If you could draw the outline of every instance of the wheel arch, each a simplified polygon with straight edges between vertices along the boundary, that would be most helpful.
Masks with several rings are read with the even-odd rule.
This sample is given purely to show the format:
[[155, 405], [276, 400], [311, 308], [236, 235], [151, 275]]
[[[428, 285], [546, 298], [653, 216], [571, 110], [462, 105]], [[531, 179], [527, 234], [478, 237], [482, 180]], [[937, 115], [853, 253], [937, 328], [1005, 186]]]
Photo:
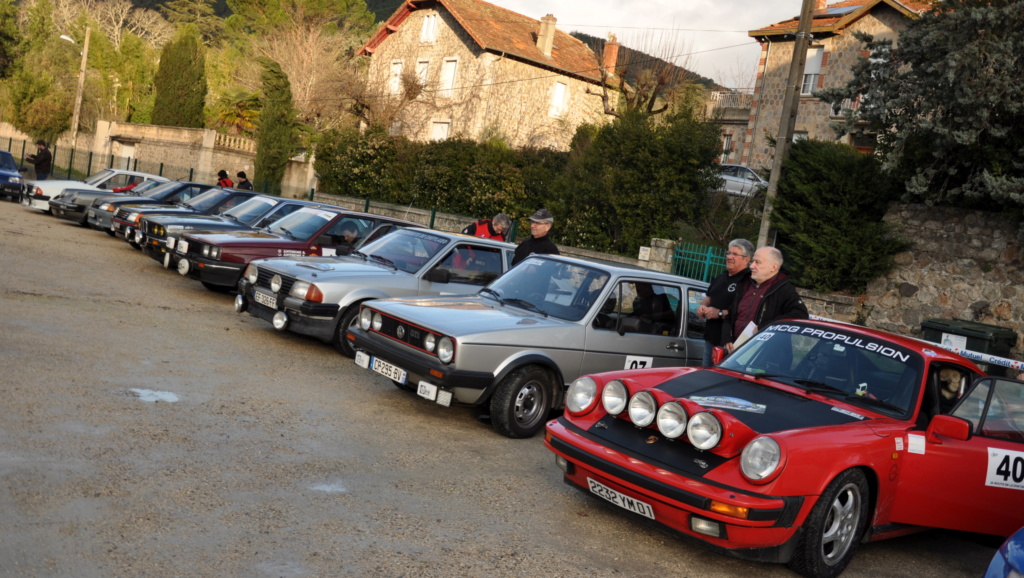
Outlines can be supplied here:
[[556, 362], [549, 357], [539, 352], [526, 352], [507, 360], [496, 372], [494, 381], [489, 388], [484, 399], [490, 399], [499, 384], [515, 371], [530, 365], [535, 365], [545, 370], [552, 377], [554, 382], [553, 387], [558, 391], [551, 391], [553, 408], [561, 408], [564, 401], [564, 392], [565, 384], [563, 375]]

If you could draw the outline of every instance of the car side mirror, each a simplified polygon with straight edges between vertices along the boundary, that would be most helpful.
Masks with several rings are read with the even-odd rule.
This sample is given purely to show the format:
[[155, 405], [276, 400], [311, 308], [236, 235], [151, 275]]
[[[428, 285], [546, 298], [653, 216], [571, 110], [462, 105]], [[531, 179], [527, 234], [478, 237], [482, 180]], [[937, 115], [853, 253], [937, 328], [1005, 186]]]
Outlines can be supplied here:
[[424, 280], [436, 283], [450, 283], [450, 270], [439, 268], [433, 268], [424, 275]]
[[971, 423], [964, 419], [946, 415], [937, 415], [932, 418], [926, 430], [926, 440], [930, 443], [942, 444], [938, 436], [942, 436], [961, 441], [966, 441], [970, 439], [971, 435]]
[[726, 355], [726, 351], [721, 347], [717, 346], [713, 348], [711, 359], [713, 365], [717, 365], [724, 359]]
[[617, 327], [617, 331], [620, 336], [623, 336], [626, 332], [630, 332], [634, 333], [639, 332], [640, 322], [639, 318], [627, 316], [623, 317], [621, 315], [618, 319]]

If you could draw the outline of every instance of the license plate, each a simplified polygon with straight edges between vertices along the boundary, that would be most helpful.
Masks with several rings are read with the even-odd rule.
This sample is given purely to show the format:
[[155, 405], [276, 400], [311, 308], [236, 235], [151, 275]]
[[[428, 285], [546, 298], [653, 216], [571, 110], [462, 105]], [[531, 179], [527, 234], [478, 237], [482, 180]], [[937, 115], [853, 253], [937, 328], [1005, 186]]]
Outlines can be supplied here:
[[372, 359], [371, 369], [376, 372], [400, 384], [405, 384], [407, 377], [407, 372], [400, 368], [376, 357]]
[[182, 254], [186, 254], [188, 250], [189, 244], [187, 240], [181, 240], [177, 243], [176, 252]]
[[120, 223], [114, 222], [112, 222], [111, 225], [111, 229], [112, 231], [116, 231], [120, 229]]
[[357, 351], [355, 357], [355, 363], [360, 367], [365, 369], [369, 367], [371, 356], [366, 353], [362, 351]]
[[176, 241], [176, 238], [172, 237], [167, 237], [166, 242], [165, 240], [166, 247], [169, 251], [174, 249]]
[[90, 218], [94, 218], [95, 216], [95, 211], [93, 210], [89, 210], [87, 216]]
[[254, 291], [254, 298], [256, 302], [267, 307], [277, 309], [277, 301], [275, 296], [258, 291]]
[[424, 381], [418, 383], [417, 395], [426, 399], [433, 401], [437, 399], [437, 386]]
[[622, 508], [653, 520], [656, 519], [651, 504], [629, 497], [590, 478], [587, 478], [590, 491], [594, 494]]

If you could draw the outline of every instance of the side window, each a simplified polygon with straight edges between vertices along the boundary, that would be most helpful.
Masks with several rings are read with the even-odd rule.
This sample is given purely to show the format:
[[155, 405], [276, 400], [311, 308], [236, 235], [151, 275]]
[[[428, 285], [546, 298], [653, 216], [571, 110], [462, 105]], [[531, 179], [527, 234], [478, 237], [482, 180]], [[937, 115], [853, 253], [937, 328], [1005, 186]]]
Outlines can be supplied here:
[[326, 234], [332, 238], [332, 243], [339, 246], [344, 246], [353, 247], [361, 239], [363, 235], [373, 223], [365, 219], [349, 218], [343, 218], [330, 227]]
[[951, 414], [971, 422], [973, 432], [982, 436], [1015, 441], [1024, 441], [1024, 383], [996, 378], [989, 378], [979, 381], [972, 391], [967, 394]]
[[622, 298], [621, 285], [617, 285], [607, 297], [595, 317], [593, 324], [596, 329], [615, 331], [617, 327], [617, 321], [621, 314], [621, 304]]
[[686, 337], [696, 339], [703, 339], [706, 327], [706, 319], [698, 318], [696, 312], [699, 305], [703, 302], [706, 297], [706, 293], [704, 291], [692, 288], [687, 288], [687, 302], [686, 323], [685, 327], [686, 333]]
[[472, 284], [482, 286], [487, 284], [502, 274], [501, 255], [501, 250], [497, 248], [468, 245], [460, 245], [452, 250], [444, 260], [438, 264], [437, 268], [449, 271], [451, 282]]
[[[624, 281], [618, 285], [612, 295], [614, 299], [614, 313], [605, 313], [612, 304], [610, 299], [603, 304], [594, 326], [604, 329], [620, 330], [626, 333], [637, 333], [657, 335], [678, 335], [681, 304], [681, 291], [676, 287], [641, 281]], [[603, 314], [613, 319], [614, 323], [608, 323]]]

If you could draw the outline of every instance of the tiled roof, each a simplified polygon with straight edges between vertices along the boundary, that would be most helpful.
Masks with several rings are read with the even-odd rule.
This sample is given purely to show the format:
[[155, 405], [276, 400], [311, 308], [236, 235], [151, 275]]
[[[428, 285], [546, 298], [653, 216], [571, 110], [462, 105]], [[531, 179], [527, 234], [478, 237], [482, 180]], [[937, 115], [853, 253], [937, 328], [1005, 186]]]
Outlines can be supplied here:
[[[907, 0], [843, 0], [828, 5], [822, 10], [817, 10], [812, 13], [812, 32], [835, 32], [846, 27], [866, 14], [879, 4], [885, 4], [910, 17], [916, 17], [932, 7], [932, 0], [911, 1]], [[752, 37], [759, 37], [785, 35], [795, 33], [799, 24], [799, 16], [791, 18], [759, 29], [749, 31], [748, 35]], [[840, 9], [849, 8], [847, 12]]]
[[536, 45], [537, 34], [540, 28], [539, 21], [481, 0], [410, 0], [404, 4], [382, 25], [361, 50], [361, 54], [372, 54], [376, 48], [392, 32], [398, 28], [412, 10], [436, 4], [444, 7], [463, 28], [480, 49], [518, 59], [543, 67], [596, 82], [600, 82], [599, 60], [586, 44], [564, 32], [556, 29], [551, 57], [546, 57]]

